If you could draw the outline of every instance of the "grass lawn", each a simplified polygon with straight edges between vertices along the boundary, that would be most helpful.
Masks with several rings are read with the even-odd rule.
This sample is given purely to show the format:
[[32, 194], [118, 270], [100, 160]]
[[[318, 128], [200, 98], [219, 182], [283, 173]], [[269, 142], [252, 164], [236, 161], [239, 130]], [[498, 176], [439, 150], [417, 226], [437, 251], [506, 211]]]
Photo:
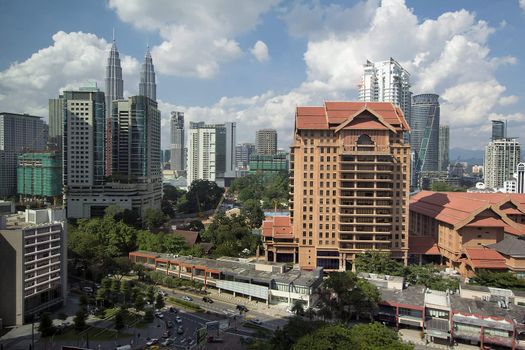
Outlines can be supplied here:
[[128, 338], [132, 336], [132, 334], [121, 332], [119, 332], [117, 336], [117, 331], [113, 329], [108, 329], [95, 327], [91, 327], [88, 332], [83, 332], [79, 333], [73, 329], [69, 329], [62, 334], [56, 335], [54, 338], [55, 341], [75, 341], [81, 337], [84, 339], [86, 338], [86, 333], [89, 333], [89, 340], [107, 341], [115, 339], [124, 338]]
[[165, 300], [170, 303], [175, 304], [180, 307], [184, 308], [191, 311], [202, 312], [204, 311], [199, 305], [188, 301], [182, 300], [173, 297], [169, 297]]

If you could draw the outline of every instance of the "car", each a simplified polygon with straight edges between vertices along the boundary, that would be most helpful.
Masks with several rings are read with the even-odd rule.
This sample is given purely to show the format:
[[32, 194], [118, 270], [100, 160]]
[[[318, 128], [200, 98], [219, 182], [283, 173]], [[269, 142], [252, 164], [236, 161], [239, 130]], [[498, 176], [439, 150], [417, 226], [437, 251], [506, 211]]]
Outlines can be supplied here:
[[202, 298], [202, 301], [208, 303], [213, 303], [213, 300], [210, 298], [206, 296]]
[[177, 313], [177, 309], [173, 308], [174, 307], [169, 307], [169, 312], [173, 313]]
[[162, 334], [162, 338], [169, 338], [171, 335], [170, 331], [168, 330], [167, 330]]
[[172, 321], [168, 321], [166, 324], [167, 329], [168, 328], [172, 328], [173, 326], [173, 322]]
[[165, 318], [164, 317], [164, 316], [161, 312], [157, 312], [156, 311], [155, 316], [161, 319]]
[[175, 318], [176, 323], [182, 323], [182, 321], [181, 317], [177, 316]]
[[187, 339], [186, 338], [182, 338], [180, 341], [180, 345], [181, 344], [185, 343]]
[[156, 338], [151, 338], [150, 340], [146, 342], [146, 343], [147, 346], [151, 346], [157, 344], [158, 344], [158, 339]]
[[257, 319], [254, 319], [250, 320], [250, 322], [257, 325], [261, 325], [262, 324], [261, 320]]
[[173, 340], [169, 338], [167, 339], [166, 339], [162, 342], [161, 343], [162, 346], [167, 346], [171, 345], [173, 341], [171, 341]]
[[86, 286], [82, 288], [82, 291], [86, 293], [93, 293], [93, 288], [88, 286]]
[[177, 334], [179, 334], [179, 335], [184, 333], [184, 328], [181, 326], [179, 326], [177, 330]]
[[238, 305], [236, 306], [237, 310], [238, 310], [242, 312], [247, 312], [249, 311], [247, 307], [243, 305]]
[[167, 293], [161, 290], [161, 291], [158, 292], [158, 294], [160, 294], [162, 296], [167, 296]]
[[193, 298], [189, 296], [186, 295], [182, 297], [182, 300], [189, 301], [193, 301]]

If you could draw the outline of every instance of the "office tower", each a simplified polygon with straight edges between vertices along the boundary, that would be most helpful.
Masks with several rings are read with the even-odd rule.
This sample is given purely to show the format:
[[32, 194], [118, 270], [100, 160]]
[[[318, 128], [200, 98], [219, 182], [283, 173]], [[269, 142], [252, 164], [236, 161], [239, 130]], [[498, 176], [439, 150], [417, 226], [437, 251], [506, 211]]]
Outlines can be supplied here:
[[247, 167], [250, 157], [250, 156], [256, 152], [256, 149], [255, 144], [251, 143], [244, 143], [236, 146], [236, 165], [239, 169]]
[[171, 124], [170, 122], [171, 130], [171, 152], [170, 169], [179, 172], [183, 172], [186, 168], [184, 152], [185, 142], [184, 114], [183, 112], [173, 111], [171, 114]]
[[62, 156], [60, 151], [49, 151], [45, 152], [39, 152], [25, 153], [19, 156], [17, 170], [17, 193], [24, 197], [45, 197], [49, 198], [54, 197], [56, 198], [62, 195]]
[[139, 95], [141, 96], [146, 96], [155, 101], [156, 101], [156, 88], [154, 67], [151, 56], [150, 51], [148, 47], [145, 57], [144, 63], [142, 65], [141, 74], [140, 72]]
[[411, 149], [415, 152], [416, 162], [415, 171], [419, 174], [422, 172], [437, 171], [439, 160], [439, 131], [440, 113], [439, 96], [435, 94], [421, 94], [413, 96], [412, 112], [410, 127], [411, 125], [410, 141]]
[[214, 181], [220, 186], [228, 186], [232, 179], [235, 178], [235, 163], [236, 123], [214, 124], [208, 125], [203, 122], [195, 123], [191, 122], [189, 132], [188, 152], [187, 183], [189, 187], [194, 180], [199, 179]]
[[[400, 107], [410, 125], [411, 115], [412, 94], [410, 91], [410, 74], [394, 59], [390, 57], [390, 60], [373, 63], [369, 61], [364, 65], [364, 69], [360, 86], [359, 96], [359, 100], [365, 102], [373, 101], [384, 102], [392, 102]], [[406, 138], [409, 136], [407, 132]]]
[[123, 87], [122, 70], [118, 51], [114, 36], [113, 38], [113, 42], [107, 62], [106, 68], [105, 87], [105, 102], [106, 110], [105, 114], [107, 123], [105, 135], [106, 139], [105, 152], [106, 158], [106, 167], [105, 171], [107, 176], [111, 175], [112, 154], [112, 150], [111, 140], [112, 142], [111, 118], [112, 110], [111, 112], [112, 101], [123, 99]]
[[62, 148], [63, 122], [63, 97], [61, 96], [57, 99], [49, 99], [48, 104], [49, 135], [48, 142], [52, 148], [59, 150], [63, 149]]
[[160, 148], [160, 114], [155, 101], [145, 96], [133, 96], [128, 99], [113, 101], [112, 130], [112, 176], [116, 179], [136, 183], [157, 184], [160, 192], [161, 175]]
[[506, 138], [506, 124], [504, 121], [500, 120], [493, 120], [492, 123], [492, 140], [497, 140]]
[[248, 174], [259, 174], [265, 177], [270, 177], [275, 174], [282, 173], [288, 173], [289, 169], [289, 153], [284, 152], [271, 155], [263, 154], [258, 154], [258, 153], [251, 155], [248, 164]]
[[484, 171], [484, 182], [487, 187], [497, 189], [503, 187], [505, 181], [512, 177], [520, 160], [520, 145], [516, 139], [512, 138], [504, 138], [502, 139], [496, 139], [490, 142], [485, 148]]
[[61, 305], [65, 305], [67, 298], [67, 240], [65, 221], [63, 209], [51, 209], [31, 210], [27, 209], [25, 213], [9, 215], [0, 219], [0, 255], [2, 259], [0, 266], [0, 317], [3, 321], [4, 326], [18, 326], [32, 321], [34, 316], [46, 310], [52, 310]]
[[450, 136], [450, 130], [448, 125], [440, 125], [439, 130], [439, 145], [438, 168], [439, 171], [447, 171], [449, 163], [449, 152], [450, 148], [449, 144]]
[[525, 193], [525, 163], [518, 163], [517, 167], [517, 171], [516, 182], [517, 182], [516, 193]]
[[265, 129], [256, 131], [256, 150], [258, 154], [265, 155], [274, 155], [277, 151], [277, 131], [274, 129]]
[[18, 156], [24, 152], [44, 150], [47, 140], [46, 130], [44, 123], [40, 117], [23, 114], [8, 113], [0, 112], [0, 197], [8, 197], [17, 195], [17, 170]]
[[105, 110], [105, 96], [95, 85], [82, 88], [78, 91], [64, 91], [63, 100], [65, 110], [63, 160], [63, 179], [66, 190], [71, 187], [89, 187], [103, 184], [105, 173], [105, 145], [106, 133]]
[[408, 209], [410, 170], [410, 146], [404, 143], [404, 133], [410, 129], [400, 108], [391, 103], [326, 102], [322, 107], [297, 107], [295, 121], [294, 142], [291, 148], [290, 163], [291, 217], [293, 221], [292, 240], [280, 244], [275, 241], [273, 254], [277, 261], [292, 261], [307, 269], [322, 267], [329, 270], [350, 270], [357, 254], [373, 250], [380, 250], [406, 262], [408, 249]]

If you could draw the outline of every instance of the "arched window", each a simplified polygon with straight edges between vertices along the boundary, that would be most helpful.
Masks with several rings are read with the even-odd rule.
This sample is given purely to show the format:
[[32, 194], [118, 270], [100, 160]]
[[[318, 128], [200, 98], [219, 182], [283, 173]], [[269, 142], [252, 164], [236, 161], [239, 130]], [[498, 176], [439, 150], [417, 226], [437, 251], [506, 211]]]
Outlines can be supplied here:
[[363, 135], [360, 135], [357, 141], [357, 145], [374, 145], [374, 143], [370, 136], [366, 134], [361, 134]]

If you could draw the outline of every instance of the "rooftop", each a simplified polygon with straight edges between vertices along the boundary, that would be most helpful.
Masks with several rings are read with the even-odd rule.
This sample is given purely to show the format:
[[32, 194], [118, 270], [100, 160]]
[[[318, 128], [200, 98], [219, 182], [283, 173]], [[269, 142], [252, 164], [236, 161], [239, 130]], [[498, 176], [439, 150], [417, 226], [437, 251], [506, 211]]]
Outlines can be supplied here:
[[507, 234], [504, 239], [497, 243], [488, 246], [488, 247], [497, 251], [501, 254], [508, 256], [514, 257], [518, 257], [522, 258], [525, 257], [525, 240], [520, 237], [511, 236]]
[[231, 257], [224, 257], [217, 259], [199, 258], [187, 256], [178, 256], [171, 254], [149, 252], [147, 251], [137, 251], [129, 254], [132, 255], [140, 255], [176, 262], [183, 265], [196, 266], [204, 266], [211, 270], [215, 270], [227, 275], [234, 276], [239, 279], [245, 278], [260, 282], [267, 283], [273, 280], [277, 282], [288, 283], [309, 287], [318, 284], [322, 277], [322, 269], [317, 267], [314, 271], [295, 270], [297, 269], [285, 270], [286, 264], [263, 262], [250, 262], [242, 259]]
[[466, 254], [468, 258], [471, 262], [473, 267], [479, 269], [507, 269], [505, 258], [499, 253], [495, 250], [487, 248], [477, 248], [465, 247], [464, 249]]
[[378, 288], [381, 294], [381, 299], [383, 303], [392, 304], [411, 306], [424, 307], [424, 294], [425, 286], [410, 286], [403, 290], [398, 290], [382, 288]]

